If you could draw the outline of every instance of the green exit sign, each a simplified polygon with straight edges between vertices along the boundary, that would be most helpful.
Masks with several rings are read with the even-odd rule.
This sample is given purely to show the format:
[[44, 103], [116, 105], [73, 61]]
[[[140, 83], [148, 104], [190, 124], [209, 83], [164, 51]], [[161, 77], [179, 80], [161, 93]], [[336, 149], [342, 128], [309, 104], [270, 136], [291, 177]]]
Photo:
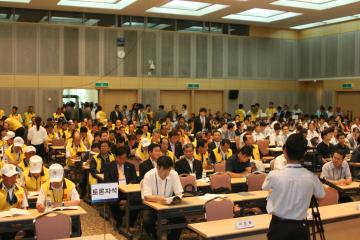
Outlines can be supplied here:
[[187, 85], [187, 89], [192, 90], [198, 90], [200, 88], [200, 84], [198, 83], [188, 83]]
[[352, 89], [352, 84], [350, 83], [345, 83], [347, 84], [342, 84], [342, 88], [345, 89]]
[[109, 83], [107, 82], [96, 82], [95, 85], [96, 88], [108, 88], [109, 87]]

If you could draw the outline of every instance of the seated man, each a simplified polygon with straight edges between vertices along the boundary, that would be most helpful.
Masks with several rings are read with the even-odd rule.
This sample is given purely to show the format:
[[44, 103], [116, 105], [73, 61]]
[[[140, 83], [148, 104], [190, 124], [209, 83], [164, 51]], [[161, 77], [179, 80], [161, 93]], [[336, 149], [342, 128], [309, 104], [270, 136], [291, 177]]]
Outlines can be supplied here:
[[11, 208], [22, 208], [26, 209], [28, 207], [28, 203], [24, 189], [16, 183], [17, 179], [18, 173], [15, 166], [11, 164], [4, 164], [1, 170], [2, 179], [0, 182], [0, 211], [8, 210]]
[[252, 151], [251, 147], [247, 146], [245, 146], [240, 149], [237, 149], [236, 153], [232, 157], [227, 160], [226, 165], [226, 170], [231, 177], [232, 178], [241, 178], [245, 177], [249, 174], [251, 173], [251, 168], [250, 159], [252, 155]]
[[[136, 183], [139, 181], [137, 177], [135, 168], [133, 164], [126, 162], [127, 158], [127, 150], [124, 148], [119, 148], [114, 151], [115, 157], [115, 161], [112, 161], [109, 166], [106, 167], [104, 173], [104, 182], [117, 182], [121, 185]], [[120, 205], [120, 201], [125, 199], [125, 197], [119, 190], [119, 200], [115, 202], [110, 203], [110, 209], [115, 219], [117, 228], [120, 228], [122, 224], [122, 219], [124, 214], [124, 210], [121, 210]], [[137, 211], [132, 211], [130, 218], [130, 225], [133, 225], [136, 219]]]
[[337, 135], [338, 144], [335, 145], [335, 148], [342, 150], [346, 155], [349, 154], [350, 154], [350, 149], [347, 144], [347, 140], [345, 134], [343, 132], [339, 132]]
[[104, 172], [105, 167], [109, 165], [111, 162], [115, 160], [115, 159], [114, 155], [110, 152], [110, 146], [109, 142], [105, 141], [102, 141], [100, 145], [100, 153], [94, 155], [90, 162], [89, 179], [89, 183], [90, 185], [98, 183], [99, 179], [100, 181], [103, 180], [96, 175], [98, 174], [103, 174]]
[[87, 149], [83, 142], [82, 141], [80, 134], [77, 132], [75, 134], [74, 132], [73, 138], [69, 139], [68, 144], [67, 142], [66, 153], [67, 164], [70, 168], [71, 167], [75, 166], [76, 161], [78, 160], [83, 152], [87, 151]]
[[30, 158], [29, 167], [29, 168], [24, 171], [25, 187], [27, 191], [40, 191], [40, 188], [42, 184], [49, 180], [48, 172], [47, 168], [43, 166], [43, 161], [41, 157], [36, 155]]
[[227, 160], [228, 159], [232, 156], [232, 150], [230, 149], [231, 143], [229, 139], [223, 139], [221, 142], [219, 147], [212, 150], [209, 158], [211, 163], [215, 164], [216, 163], [220, 163]]
[[321, 134], [322, 142], [318, 144], [316, 148], [317, 148], [318, 153], [320, 153], [322, 157], [323, 162], [325, 163], [329, 160], [330, 160], [334, 152], [335, 148], [330, 142], [333, 136], [333, 128], [328, 128], [321, 132]]
[[183, 174], [187, 174], [192, 175], [197, 179], [200, 179], [202, 176], [202, 170], [203, 172], [202, 164], [200, 160], [196, 160], [193, 155], [194, 155], [194, 146], [190, 143], [186, 144], [185, 144], [183, 148], [184, 156], [179, 160], [175, 163], [175, 169], [178, 173], [179, 175]]
[[209, 161], [208, 144], [205, 140], [201, 139], [200, 138], [197, 142], [196, 148], [194, 154], [194, 158], [201, 161], [202, 163], [203, 169], [212, 169], [212, 166], [210, 162]]
[[52, 207], [56, 207], [65, 206], [65, 207], [72, 206], [78, 206], [80, 203], [80, 198], [75, 185], [73, 182], [63, 177], [64, 171], [63, 167], [59, 164], [52, 164], [49, 169], [49, 181], [48, 181], [41, 185], [41, 187], [37, 201], [36, 207], [39, 212], [45, 212], [46, 206], [51, 204]]
[[[141, 191], [144, 201], [155, 202], [162, 204], [167, 204], [167, 198], [172, 197], [173, 195], [180, 196], [183, 194], [183, 189], [178, 175], [176, 171], [172, 170], [173, 162], [171, 158], [167, 156], [163, 156], [158, 159], [156, 168], [152, 169], [145, 174]], [[156, 227], [157, 216], [157, 212], [151, 209], [144, 209], [143, 214], [143, 220], [146, 233], [151, 237], [155, 239], [157, 238]], [[168, 232], [167, 239], [176, 240], [180, 238], [181, 233], [181, 229], [175, 229]], [[185, 217], [177, 217], [175, 218], [168, 219], [168, 221], [175, 224], [185, 222]]]
[[23, 161], [24, 157], [25, 159], [24, 152], [26, 151], [26, 147], [24, 143], [24, 140], [20, 137], [15, 137], [13, 143], [10, 147], [6, 149], [5, 153], [8, 163], [14, 163], [18, 164]]
[[147, 172], [154, 168], [156, 168], [157, 162], [159, 158], [162, 154], [160, 149], [160, 145], [151, 143], [148, 148], [149, 154], [150, 155], [148, 160], [142, 162], [139, 166], [139, 180], [141, 181], [144, 177]]
[[347, 162], [348, 161], [344, 161], [345, 155], [346, 157], [345, 153], [338, 149], [336, 149], [332, 158], [332, 161], [328, 162], [323, 165], [322, 170], [320, 177], [320, 178], [324, 178], [328, 181], [334, 184], [339, 185], [347, 185], [351, 184], [352, 180], [352, 178], [349, 166]]
[[36, 155], [36, 148], [33, 146], [28, 146], [26, 149], [25, 154], [25, 158], [20, 162], [18, 166], [25, 172], [28, 168], [29, 170], [29, 166], [30, 158], [35, 155]]

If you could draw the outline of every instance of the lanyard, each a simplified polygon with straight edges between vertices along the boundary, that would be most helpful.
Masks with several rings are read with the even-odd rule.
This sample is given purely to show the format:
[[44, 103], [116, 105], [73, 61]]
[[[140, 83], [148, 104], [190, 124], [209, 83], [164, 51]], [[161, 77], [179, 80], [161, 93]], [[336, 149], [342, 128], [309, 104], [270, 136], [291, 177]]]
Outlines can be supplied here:
[[286, 166], [286, 168], [299, 168], [297, 169], [302, 168], [304, 168], [300, 165], [297, 165], [293, 166]]
[[[157, 191], [157, 195], [159, 195], [159, 191], [157, 178], [157, 174], [155, 174], [156, 185]], [[166, 190], [167, 184], [167, 180], [166, 178], [165, 185], [164, 192], [163, 196], [165, 197]]]

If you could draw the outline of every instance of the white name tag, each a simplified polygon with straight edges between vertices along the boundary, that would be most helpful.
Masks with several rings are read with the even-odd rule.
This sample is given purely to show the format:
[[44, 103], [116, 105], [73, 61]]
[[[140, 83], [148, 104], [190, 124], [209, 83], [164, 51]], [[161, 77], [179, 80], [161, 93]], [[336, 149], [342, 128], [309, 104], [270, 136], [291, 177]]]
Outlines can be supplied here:
[[308, 211], [307, 214], [307, 220], [313, 220], [313, 215], [311, 211]]
[[194, 173], [190, 173], [190, 175], [195, 177], [196, 179], [196, 174]]
[[241, 221], [237, 221], [235, 225], [236, 229], [241, 229], [252, 228], [256, 225], [255, 224], [253, 220], [239, 220]]
[[120, 185], [118, 186], [125, 185], [126, 185], [126, 179], [119, 179], [118, 184]]

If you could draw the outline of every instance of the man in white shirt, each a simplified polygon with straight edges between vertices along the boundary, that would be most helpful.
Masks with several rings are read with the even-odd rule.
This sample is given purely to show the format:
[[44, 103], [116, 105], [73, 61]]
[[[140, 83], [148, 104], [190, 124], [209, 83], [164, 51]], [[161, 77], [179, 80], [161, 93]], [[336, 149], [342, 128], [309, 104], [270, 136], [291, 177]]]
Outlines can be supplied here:
[[[265, 136], [263, 131], [264, 131], [266, 125], [265, 123], [261, 122], [262, 123], [257, 124], [255, 128], [255, 130], [252, 134], [254, 141], [257, 142], [257, 141], [265, 139]], [[263, 125], [265, 124], [265, 126]]]
[[323, 187], [317, 176], [301, 166], [300, 162], [303, 158], [307, 149], [307, 139], [300, 133], [290, 135], [284, 146], [284, 154], [287, 161], [287, 165], [284, 169], [276, 171], [271, 171], [266, 178], [262, 186], [263, 190], [269, 190], [270, 192], [267, 202], [267, 213], [272, 214], [272, 218], [267, 236], [269, 240], [287, 239], [298, 240], [308, 240], [309, 238], [306, 217], [312, 196], [318, 199], [325, 198], [325, 192]]
[[352, 178], [349, 166], [347, 162], [348, 161], [344, 161], [346, 155], [345, 154], [342, 150], [338, 149], [336, 149], [332, 157], [332, 161], [328, 162], [323, 165], [322, 170], [320, 177], [320, 178], [324, 178], [328, 181], [334, 183], [332, 184], [341, 185], [347, 185], [351, 184], [352, 180]]
[[271, 165], [273, 165], [273, 169], [271, 170], [280, 170], [285, 168], [287, 163], [287, 161], [284, 155], [285, 154], [282, 154], [280, 155], [273, 160], [270, 162], [272, 162]]
[[274, 133], [271, 134], [269, 138], [270, 142], [270, 146], [283, 146], [284, 144], [283, 138], [281, 134], [281, 127], [279, 123], [278, 123], [274, 125]]
[[[182, 196], [183, 190], [179, 177], [177, 172], [173, 170], [173, 162], [171, 158], [167, 156], [163, 156], [158, 159], [157, 163], [157, 167], [152, 169], [145, 174], [142, 184], [141, 193], [142, 197], [144, 201], [155, 202], [162, 204], [167, 204], [168, 199], [174, 195], [177, 196]], [[152, 238], [157, 238], [157, 235], [162, 233], [156, 231], [157, 212], [151, 209], [144, 209], [143, 214], [143, 220], [146, 233]], [[175, 229], [168, 232], [167, 239], [176, 240], [180, 238], [181, 233], [181, 229]], [[174, 224], [180, 223], [184, 223], [185, 219], [183, 216], [171, 218], [167, 220]]]

